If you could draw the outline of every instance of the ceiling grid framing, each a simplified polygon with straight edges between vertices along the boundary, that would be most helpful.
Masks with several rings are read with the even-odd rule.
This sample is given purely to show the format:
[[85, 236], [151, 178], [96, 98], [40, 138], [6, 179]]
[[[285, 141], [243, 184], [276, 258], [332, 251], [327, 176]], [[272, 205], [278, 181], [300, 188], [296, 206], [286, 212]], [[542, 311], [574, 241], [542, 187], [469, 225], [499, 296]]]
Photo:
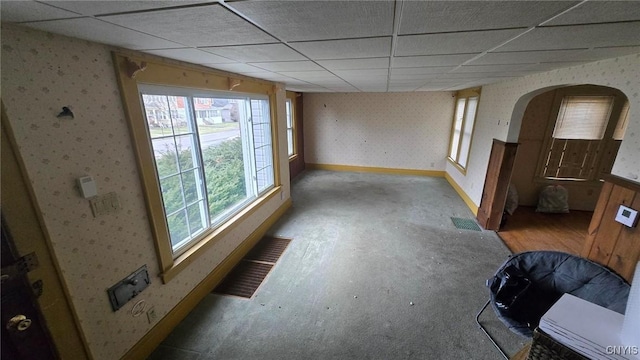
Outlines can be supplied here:
[[257, 0], [232, 1], [216, 0], [171, 1], [23, 1], [2, 2], [2, 20], [46, 31], [149, 53], [156, 55], [282, 83], [290, 90], [305, 92], [380, 92], [457, 90], [470, 86], [479, 86], [512, 78], [640, 52], [640, 1], [550, 0], [514, 1], [358, 0], [309, 1]]

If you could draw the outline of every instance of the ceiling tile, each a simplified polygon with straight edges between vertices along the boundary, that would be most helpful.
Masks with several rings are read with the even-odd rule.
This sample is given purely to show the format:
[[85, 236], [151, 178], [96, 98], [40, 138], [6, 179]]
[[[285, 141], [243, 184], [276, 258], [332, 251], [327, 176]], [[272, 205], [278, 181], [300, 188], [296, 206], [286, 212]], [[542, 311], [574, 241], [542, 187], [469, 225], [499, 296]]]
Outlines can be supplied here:
[[38, 29], [68, 36], [131, 49], [140, 50], [166, 48], [177, 48], [182, 46], [176, 43], [111, 24], [92, 18], [77, 18], [71, 19], [46, 21], [29, 23], [23, 25]]
[[257, 45], [245, 45], [218, 47], [203, 47], [202, 50], [242, 62], [258, 62], [283, 61], [306, 60], [306, 58], [283, 44], [259, 44]]
[[389, 67], [389, 57], [384, 57], [382, 58], [374, 58], [352, 59], [328, 60], [321, 60], [317, 61], [318, 64], [330, 70], [341, 70], [364, 69], [370, 69], [385, 68], [385, 69]]
[[440, 85], [434, 85], [428, 84], [424, 86], [415, 90], [415, 91], [422, 92], [442, 91], [449, 87], [450, 86]]
[[243, 74], [248, 73], [252, 73], [261, 72], [265, 70], [253, 66], [242, 63], [232, 63], [230, 64], [203, 64], [203, 65], [220, 70]]
[[[291, 78], [284, 76], [280, 74], [268, 71], [262, 70], [258, 71], [247, 71], [243, 72], [243, 74], [254, 77], [275, 81], [280, 81], [291, 80]], [[212, 66], [214, 66], [213, 63]]]
[[235, 63], [235, 61], [203, 51], [191, 48], [185, 48], [183, 49], [173, 49], [151, 50], [144, 51], [147, 53], [183, 61], [198, 64], [208, 64], [231, 63]]
[[337, 70], [333, 71], [336, 75], [342, 78], [347, 80], [352, 79], [363, 79], [379, 77], [387, 77], [389, 70], [387, 69], [365, 69], [361, 70]]
[[359, 92], [360, 90], [352, 86], [348, 85], [346, 86], [332, 86], [328, 88], [333, 92]]
[[529, 65], [525, 64], [513, 64], [509, 65], [506, 64], [502, 65], [465, 65], [458, 68], [455, 72], [458, 73], [483, 73], [496, 72], [500, 73], [503, 72], [523, 70]]
[[380, 36], [391, 35], [393, 31], [394, 9], [394, 1], [385, 0], [383, 1], [243, 1], [228, 3], [226, 4], [250, 18], [271, 34], [285, 41], [300, 41]]
[[324, 70], [319, 66], [311, 61], [284, 61], [282, 62], [269, 62], [249, 63], [252, 65], [266, 70], [279, 72], [294, 71], [317, 71]]
[[[494, 77], [499, 77], [514, 76], [510, 74], [513, 73], [506, 74], [508, 73], [461, 73], [454, 72], [450, 73], [444, 74], [437, 79], [440, 80], [445, 80], [447, 81], [463, 79], [469, 79], [469, 80], [485, 78]], [[523, 73], [521, 76], [528, 74], [529, 73]]]
[[590, 1], [582, 4], [576, 8], [556, 18], [549, 22], [544, 24], [544, 26], [555, 25], [569, 25], [595, 23], [629, 21], [635, 21], [640, 20], [640, 4], [636, 1]]
[[37, 21], [53, 19], [71, 18], [80, 16], [79, 14], [60, 9], [44, 4], [31, 1], [3, 1], [1, 5], [1, 18], [2, 22], [18, 22]]
[[578, 55], [574, 57], [570, 56], [563, 58], [564, 61], [574, 60], [581, 61], [593, 61], [610, 58], [624, 56], [634, 54], [640, 54], [640, 46], [631, 46], [627, 47], [607, 47], [597, 48], [586, 50], [582, 52]]
[[120, 13], [170, 7], [190, 5], [200, 3], [213, 2], [216, 0], [188, 1], [183, 0], [171, 1], [128, 1], [120, 0], [98, 1], [94, 0], [90, 1], [42, 1], [45, 3], [64, 9], [76, 12], [85, 15], [92, 15]]
[[546, 62], [544, 63], [534, 64], [526, 66], [526, 70], [534, 72], [539, 72], [552, 70], [569, 67], [584, 64], [584, 62]]
[[390, 80], [395, 81], [411, 82], [412, 81], [424, 82], [428, 80], [436, 79], [443, 75], [443, 73], [437, 74], [390, 74]]
[[376, 38], [356, 39], [325, 41], [318, 41], [290, 43], [289, 45], [311, 59], [315, 60], [365, 58], [386, 57], [390, 56], [391, 48], [391, 37], [378, 37]]
[[542, 51], [532, 51], [510, 52], [496, 52], [488, 53], [469, 63], [469, 65], [487, 65], [510, 64], [531, 64], [548, 61], [558, 61], [566, 57], [578, 56], [580, 54], [584, 52], [584, 50], [544, 50]]
[[430, 55], [434, 55], [472, 53], [483, 52], [495, 47], [521, 33], [522, 29], [510, 29], [506, 30], [494, 30], [471, 32], [465, 32], [419, 35], [398, 36], [395, 56]]
[[418, 86], [408, 85], [404, 85], [392, 86], [390, 85], [388, 89], [389, 92], [411, 92], [415, 91]]
[[368, 86], [358, 87], [359, 90], [361, 90], [361, 92], [373, 93], [374, 92], [387, 92], [387, 88], [386, 85], [384, 86]]
[[434, 66], [456, 66], [461, 64], [477, 55], [479, 53], [475, 53], [471, 54], [440, 55], [420, 56], [394, 57], [392, 59], [392, 67], [396, 68]]
[[237, 45], [276, 42], [276, 40], [253, 25], [234, 14], [220, 5], [214, 5], [166, 10], [100, 17], [100, 19], [132, 29], [147, 33], [152, 33], [163, 38], [189, 46], [196, 46], [200, 47], [211, 46]]
[[535, 26], [577, 3], [577, 1], [405, 1], [403, 4], [401, 21], [399, 29], [399, 35], [412, 34], [467, 31], [527, 27]]
[[290, 91], [309, 93], [324, 92], [332, 92], [332, 90], [322, 87], [311, 85], [305, 85], [295, 84], [291, 85], [287, 84], [286, 89]]
[[518, 51], [541, 50], [570, 49], [619, 46], [635, 46], [640, 45], [640, 21], [621, 23], [549, 27], [537, 28], [502, 46], [495, 51]]
[[420, 87], [426, 83], [429, 82], [429, 79], [419, 79], [415, 78], [417, 79], [411, 79], [407, 80], [405, 79], [401, 80], [395, 79], [390, 79], [389, 82], [389, 86], [395, 86], [410, 85], [415, 87], [416, 88]]
[[286, 76], [304, 81], [311, 82], [322, 81], [326, 82], [331, 81], [335, 83], [343, 83], [343, 80], [342, 80], [333, 74], [324, 70], [319, 71], [293, 71], [281, 72], [281, 74]]
[[392, 75], [412, 75], [435, 74], [439, 74], [446, 73], [454, 69], [456, 66], [439, 66], [435, 67], [427, 67], [405, 68], [394, 68], [390, 71]]

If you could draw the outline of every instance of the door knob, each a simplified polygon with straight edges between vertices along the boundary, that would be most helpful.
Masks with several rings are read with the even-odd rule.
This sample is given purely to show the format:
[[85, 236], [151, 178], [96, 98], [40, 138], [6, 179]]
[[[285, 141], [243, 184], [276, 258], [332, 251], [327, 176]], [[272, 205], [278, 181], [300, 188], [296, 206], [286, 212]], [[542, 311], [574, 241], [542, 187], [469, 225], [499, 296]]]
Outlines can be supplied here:
[[27, 316], [21, 315], [17, 315], [10, 319], [5, 327], [9, 330], [25, 331], [26, 330], [31, 326], [32, 320], [31, 320], [25, 317]]

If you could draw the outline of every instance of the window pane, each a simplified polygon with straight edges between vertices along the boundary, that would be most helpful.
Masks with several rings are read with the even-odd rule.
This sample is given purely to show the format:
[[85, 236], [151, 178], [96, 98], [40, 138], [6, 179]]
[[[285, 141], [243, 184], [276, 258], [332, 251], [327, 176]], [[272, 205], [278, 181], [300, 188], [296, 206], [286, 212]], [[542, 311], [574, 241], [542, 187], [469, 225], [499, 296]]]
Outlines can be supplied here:
[[181, 245], [186, 241], [189, 240], [189, 231], [185, 209], [167, 217], [167, 219], [169, 230], [172, 246], [174, 250]]
[[288, 150], [288, 154], [289, 156], [293, 155], [294, 151], [293, 140], [293, 130], [291, 129], [287, 129], [287, 134]]
[[176, 175], [160, 180], [162, 192], [163, 201], [166, 214], [171, 214], [185, 206], [183, 196], [180, 179], [180, 175]]
[[180, 171], [186, 171], [193, 168], [197, 166], [197, 157], [195, 139], [193, 135], [183, 135], [175, 138], [176, 143], [176, 147], [178, 151], [178, 156]]
[[214, 219], [247, 198], [244, 165], [243, 144], [240, 121], [247, 121], [247, 115], [243, 110], [247, 100], [241, 99], [209, 98], [194, 98], [203, 102], [208, 103], [220, 109], [220, 120], [215, 120], [211, 125], [204, 121], [198, 122], [198, 131], [202, 153], [209, 208], [209, 219]]
[[142, 96], [146, 119], [147, 119], [147, 124], [151, 138], [153, 138], [173, 135], [173, 130], [170, 119], [169, 106], [167, 96], [163, 95], [151, 95], [143, 94]]
[[286, 103], [286, 113], [287, 127], [288, 129], [293, 127], [292, 117], [291, 106], [291, 100], [287, 100]]
[[207, 224], [205, 212], [204, 202], [201, 201], [191, 205], [187, 209], [189, 227], [192, 234], [196, 234], [200, 232], [206, 228]]
[[470, 147], [473, 129], [477, 107], [478, 99], [477, 97], [473, 97], [468, 99], [465, 114], [464, 131], [462, 136], [461, 143], [459, 158], [458, 163], [464, 168], [466, 168]]
[[188, 100], [186, 97], [178, 96], [168, 96], [169, 112], [175, 135], [180, 134], [192, 133], [193, 131], [191, 123], [188, 119], [187, 112], [190, 110], [187, 108]]
[[173, 137], [169, 138], [160, 138], [151, 140], [158, 174], [161, 179], [168, 176], [178, 174], [178, 166], [175, 141]]
[[598, 140], [603, 138], [607, 125], [613, 102], [613, 97], [605, 96], [567, 96], [563, 98], [562, 102], [554, 130], [553, 137], [557, 139], [571, 139]]
[[597, 160], [599, 140], [556, 139], [552, 139], [551, 146], [546, 161], [542, 176], [551, 179], [564, 179], [587, 180], [593, 177], [595, 173], [595, 167]]
[[182, 174], [182, 178], [184, 193], [185, 200], [187, 205], [191, 204], [195, 202], [203, 199], [203, 192], [200, 187], [200, 183], [198, 180], [200, 173], [198, 170], [193, 170]]
[[260, 193], [274, 185], [273, 166], [273, 159], [271, 137], [271, 128], [269, 106], [268, 100], [263, 100], [251, 99], [251, 107], [252, 115], [254, 120], [253, 125], [253, 130], [256, 168], [257, 172], [256, 177], [258, 192]]
[[450, 156], [453, 160], [457, 161], [458, 154], [458, 150], [462, 127], [462, 123], [464, 115], [464, 110], [466, 101], [465, 97], [457, 100], [457, 102], [454, 120], [453, 132], [452, 137], [450, 151]]

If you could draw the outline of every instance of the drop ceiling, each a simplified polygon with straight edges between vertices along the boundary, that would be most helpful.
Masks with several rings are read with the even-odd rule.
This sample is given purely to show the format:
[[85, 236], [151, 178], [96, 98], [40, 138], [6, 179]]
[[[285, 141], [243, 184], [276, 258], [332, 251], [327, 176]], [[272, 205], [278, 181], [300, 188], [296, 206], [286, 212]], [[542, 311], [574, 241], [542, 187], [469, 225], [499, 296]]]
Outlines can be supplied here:
[[42, 30], [139, 51], [245, 75], [284, 83], [289, 90], [305, 92], [378, 92], [455, 90], [623, 55], [640, 53], [640, 1], [419, 1], [415, 0], [319, 1], [302, 0], [292, 1], [93, 1], [1, 1], [1, 22], [11, 22]]

